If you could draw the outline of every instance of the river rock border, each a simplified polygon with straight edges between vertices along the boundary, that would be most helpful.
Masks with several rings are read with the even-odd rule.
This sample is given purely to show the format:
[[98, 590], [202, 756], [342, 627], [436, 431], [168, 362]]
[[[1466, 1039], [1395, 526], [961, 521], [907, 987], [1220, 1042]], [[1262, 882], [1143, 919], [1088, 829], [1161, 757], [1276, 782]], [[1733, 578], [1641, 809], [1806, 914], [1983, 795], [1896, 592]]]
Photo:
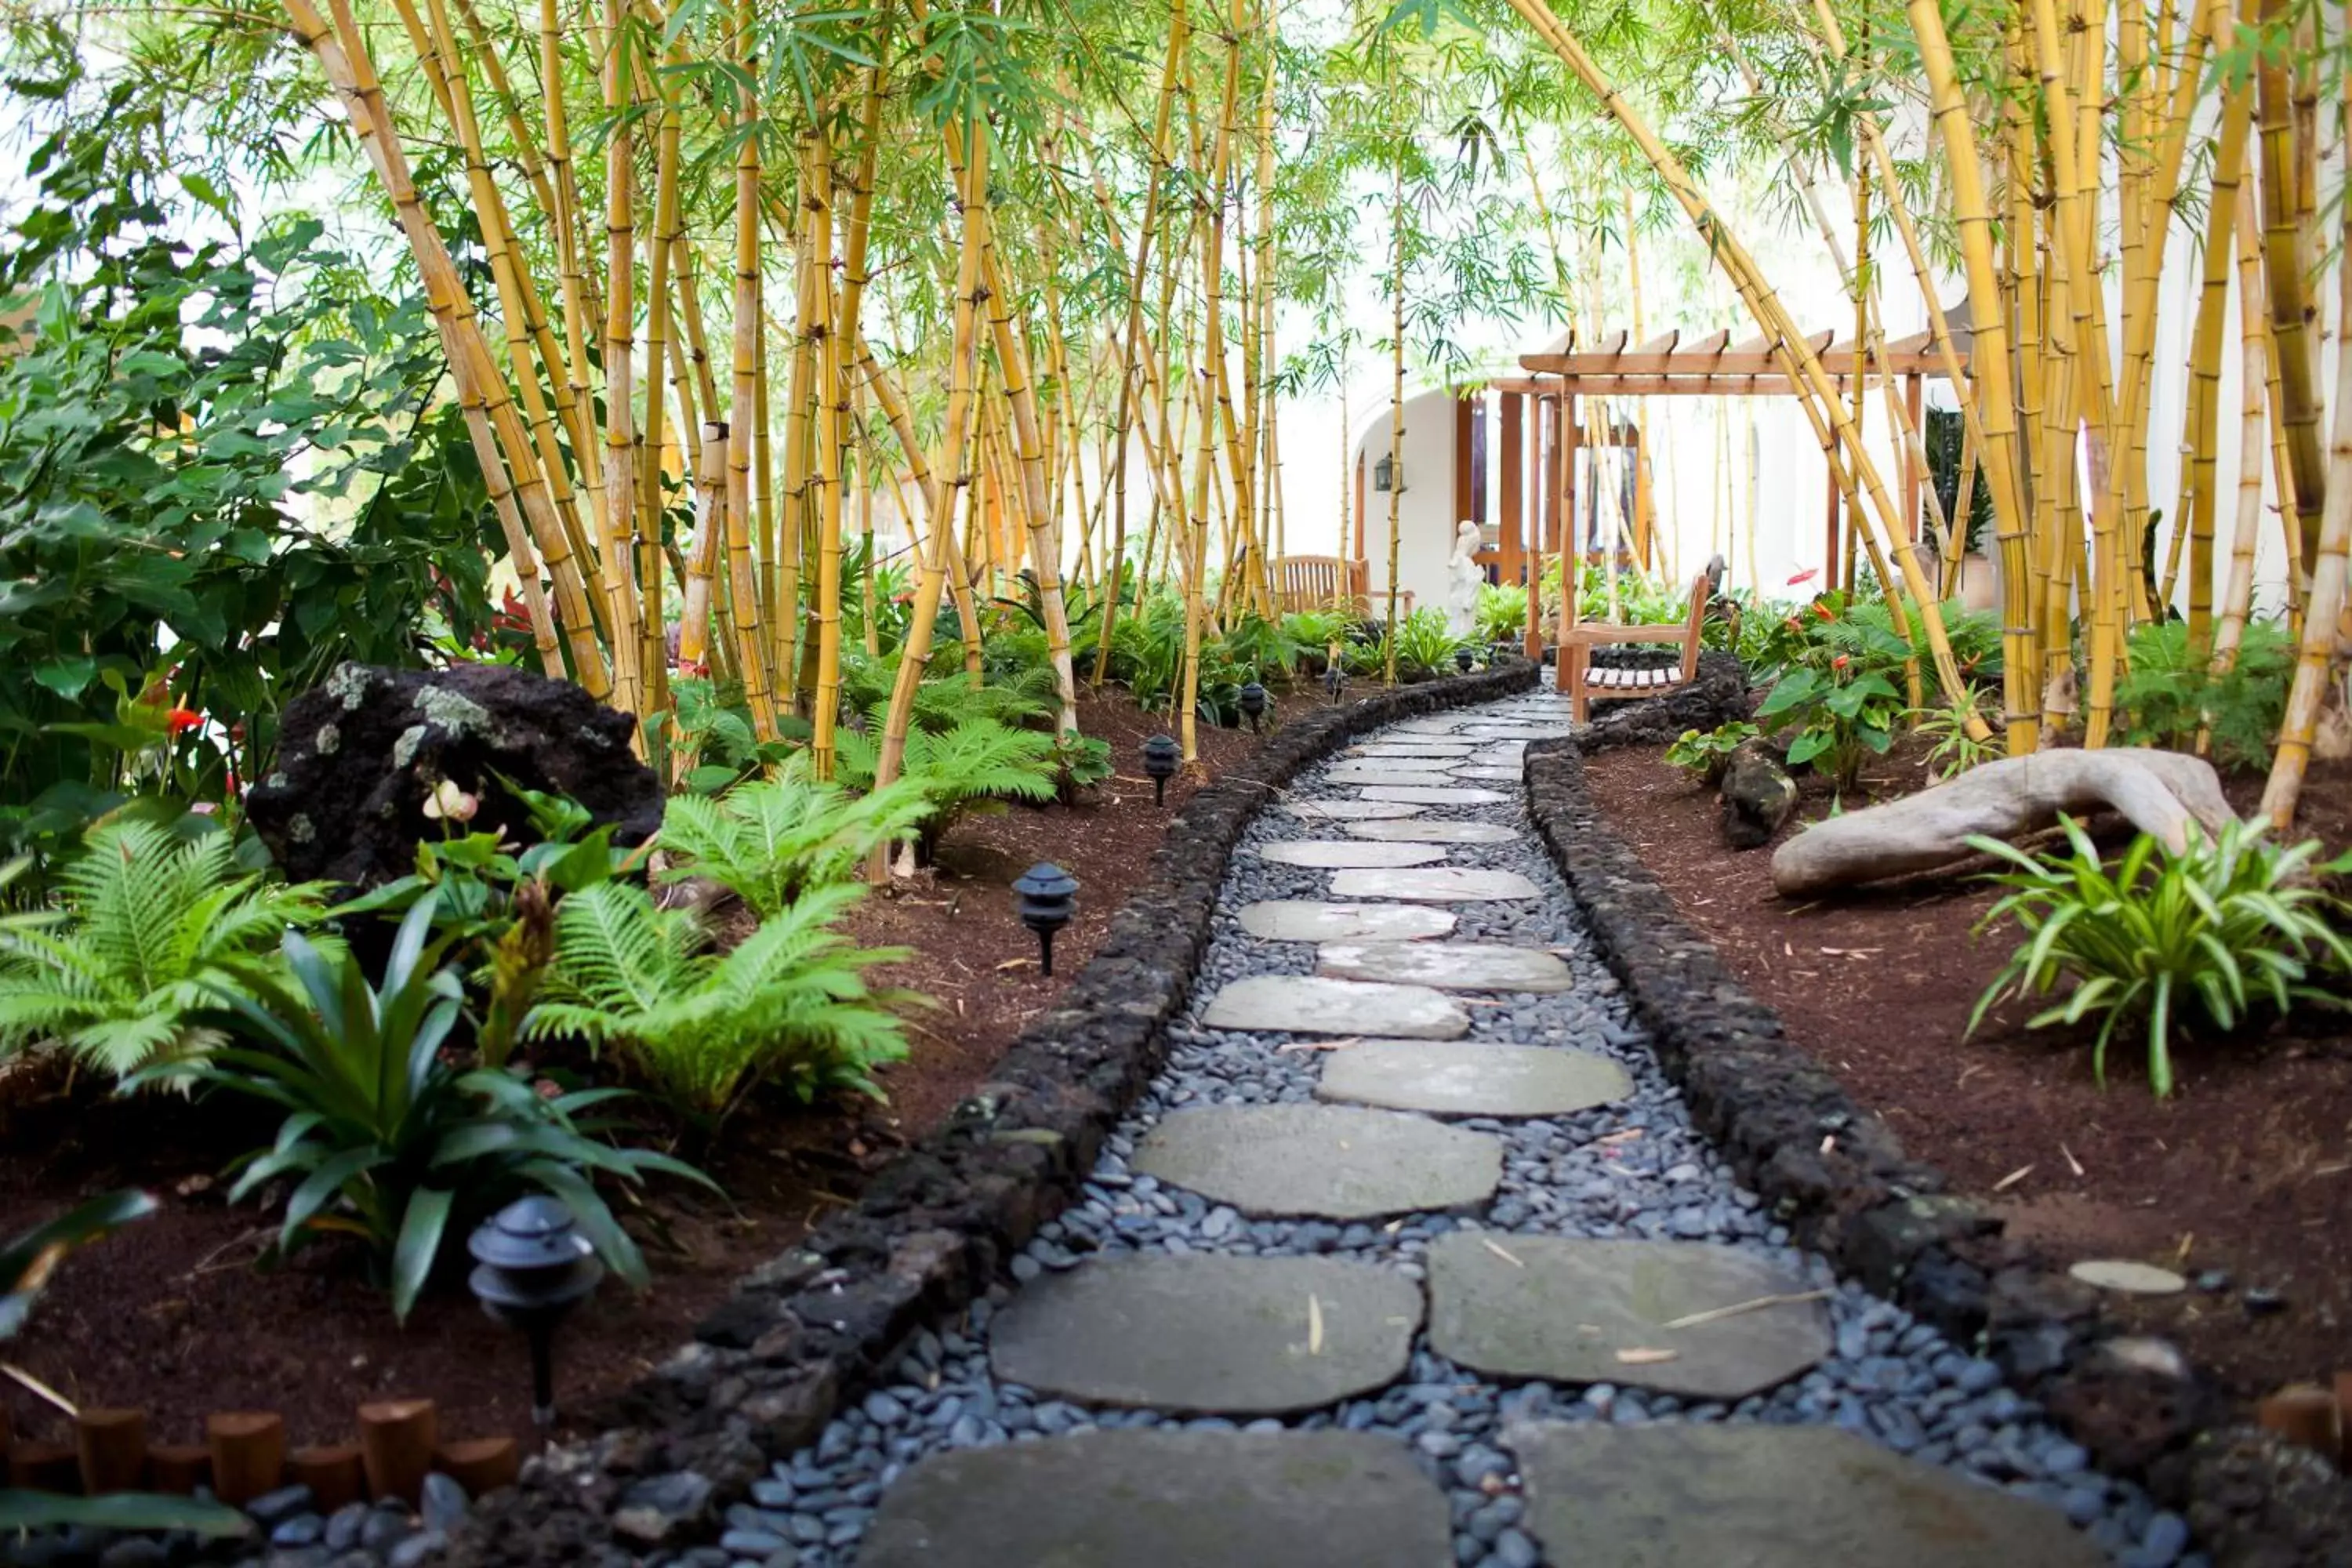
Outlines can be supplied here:
[[1145, 879], [1113, 917], [1099, 949], [945, 1125], [875, 1174], [856, 1205], [826, 1220], [800, 1246], [752, 1270], [698, 1328], [696, 1339], [641, 1382], [591, 1414], [604, 1431], [530, 1460], [519, 1485], [478, 1502], [440, 1561], [467, 1568], [622, 1568], [653, 1549], [674, 1552], [716, 1536], [721, 1507], [742, 1499], [772, 1462], [805, 1446], [924, 1325], [960, 1310], [1002, 1277], [1034, 1230], [1069, 1204], [1109, 1131], [1162, 1062], [1165, 1025], [1182, 1006], [1204, 948], [1228, 860], [1253, 813], [1297, 773], [1360, 734], [1419, 714], [1499, 699], [1534, 687], [1538, 666], [1510, 658], [1487, 669], [1295, 712], [1241, 764], [1193, 795], [1172, 822]]
[[2140, 1479], [2158, 1500], [2179, 1510], [2219, 1564], [2284, 1568], [2352, 1566], [2352, 1486], [2316, 1455], [2234, 1419], [2228, 1400], [2168, 1341], [2130, 1334], [2101, 1315], [2095, 1290], [2067, 1277], [2061, 1264], [2001, 1234], [2000, 1220], [1969, 1198], [1950, 1193], [1940, 1171], [1907, 1156], [1896, 1136], [1786, 1036], [1780, 1017], [1740, 985], [1593, 804], [1582, 772], [1585, 751], [1656, 739], [1648, 727], [1604, 724], [1576, 739], [1531, 743], [1524, 761], [1532, 819], [1696, 1121], [1803, 1244], [1964, 1344], [1977, 1346], [2109, 1471]]

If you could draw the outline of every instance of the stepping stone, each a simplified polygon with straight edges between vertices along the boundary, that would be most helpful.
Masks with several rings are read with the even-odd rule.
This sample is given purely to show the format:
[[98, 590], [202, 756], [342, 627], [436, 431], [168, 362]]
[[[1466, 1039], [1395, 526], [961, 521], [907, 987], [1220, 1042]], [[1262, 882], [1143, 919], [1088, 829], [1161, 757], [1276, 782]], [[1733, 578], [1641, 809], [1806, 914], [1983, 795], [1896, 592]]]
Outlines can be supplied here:
[[1467, 1042], [1369, 1041], [1326, 1055], [1316, 1093], [1318, 1099], [1440, 1115], [1533, 1117], [1564, 1115], [1624, 1099], [1633, 1091], [1625, 1069], [1604, 1057], [1576, 1050]]
[[1386, 733], [1400, 735], [1453, 735], [1464, 723], [1473, 721], [1460, 718], [1444, 719], [1420, 719], [1406, 721], [1387, 727]]
[[1385, 1267], [1320, 1258], [1251, 1258], [1197, 1253], [1103, 1258], [1030, 1283], [992, 1321], [990, 1363], [998, 1379], [1089, 1404], [1236, 1415], [1281, 1415], [1317, 1408], [1390, 1383], [1404, 1370], [1423, 1310], [1417, 1283]]
[[1450, 775], [1457, 779], [1517, 784], [1524, 781], [1523, 768], [1519, 766], [1495, 764], [1456, 766], [1448, 770]]
[[1346, 1431], [1243, 1433], [1155, 1429], [1091, 1430], [1032, 1443], [939, 1453], [913, 1467], [884, 1497], [857, 1553], [858, 1568], [1208, 1568], [1278, 1563], [1287, 1568], [1427, 1568], [1449, 1561], [1450, 1513], [1447, 1498], [1420, 1472], [1404, 1446], [1391, 1438]]
[[1464, 755], [1478, 751], [1477, 743], [1467, 740], [1458, 741], [1448, 739], [1423, 738], [1419, 739], [1379, 740], [1349, 747], [1346, 754], [1350, 756], [1424, 757], [1444, 757]]
[[1422, 807], [1412, 805], [1360, 800], [1320, 800], [1302, 799], [1284, 802], [1281, 808], [1296, 816], [1308, 820], [1379, 820], [1409, 818], [1420, 815]]
[[2172, 1270], [2126, 1259], [2096, 1259], [2076, 1262], [2068, 1270], [2074, 1279], [2098, 1288], [2124, 1294], [2160, 1295], [2176, 1294], [2187, 1289], [2187, 1279]]
[[1370, 784], [1435, 787], [1446, 785], [1450, 781], [1448, 773], [1436, 769], [1434, 764], [1425, 767], [1414, 767], [1374, 760], [1336, 763], [1324, 775], [1326, 782], [1337, 784]]
[[1446, 859], [1444, 848], [1413, 844], [1310, 839], [1278, 842], [1259, 847], [1256, 852], [1265, 860], [1289, 865], [1322, 868], [1393, 868], [1423, 865]]
[[1573, 975], [1558, 956], [1540, 950], [1494, 943], [1369, 942], [1328, 943], [1318, 952], [1318, 973], [1343, 979], [1421, 984], [1451, 990], [1498, 991], [1556, 994], [1573, 989]]
[[[1352, 941], [1402, 941], [1451, 934], [1458, 918], [1451, 912], [1400, 904], [1345, 904], [1302, 900], [1264, 900], [1243, 907], [1237, 913], [1238, 921], [1250, 935], [1265, 941], [1302, 942]], [[1368, 824], [1380, 826], [1410, 826], [1396, 824]]]
[[1495, 1374], [1580, 1384], [1630, 1384], [1695, 1398], [1738, 1400], [1797, 1376], [1832, 1352], [1833, 1342], [1824, 1302], [1811, 1298], [1764, 1306], [1681, 1328], [1664, 1326], [1681, 1319], [1768, 1298], [1810, 1296], [1803, 1278], [1739, 1249], [1706, 1244], [1454, 1233], [1433, 1241], [1428, 1254], [1432, 1348], [1459, 1363]]
[[1352, 836], [1378, 841], [1406, 843], [1475, 844], [1510, 842], [1522, 837], [1517, 831], [1505, 826], [1478, 822], [1441, 819], [1350, 822], [1344, 829]]
[[1499, 804], [1513, 797], [1496, 790], [1455, 784], [1437, 785], [1391, 785], [1367, 784], [1360, 792], [1365, 801], [1430, 805], [1469, 805]]
[[[1416, 985], [1369, 984], [1320, 977], [1278, 974], [1250, 976], [1227, 985], [1211, 999], [1202, 1016], [1204, 1027], [1222, 1030], [1377, 1036], [1440, 1039], [1458, 1038], [1468, 1031], [1468, 1015], [1455, 1000], [1433, 988]], [[1337, 876], [1394, 875], [1401, 873], [1340, 872]]]
[[1343, 870], [1334, 873], [1331, 890], [1336, 900], [1377, 899], [1447, 902], [1531, 900], [1540, 898], [1540, 890], [1525, 876], [1516, 871], [1461, 867], [1427, 867], [1415, 868]]
[[2002, 1563], [2042, 1568], [2096, 1568], [2108, 1559], [2057, 1511], [1832, 1427], [1674, 1422], [1633, 1427], [1559, 1423], [1514, 1425], [1502, 1435], [1527, 1482], [1528, 1527], [1556, 1563], [1607, 1563], [1615, 1568], [1679, 1568], [1690, 1564], [1738, 1564], [1741, 1568], [1822, 1568], [1831, 1564], [1901, 1564], [1903, 1568], [1978, 1568]]
[[1452, 1128], [1423, 1117], [1359, 1108], [1307, 1104], [1205, 1106], [1170, 1113], [1138, 1144], [1130, 1168], [1255, 1217], [1305, 1216], [1348, 1222], [1417, 1211], [1445, 1211], [1483, 1203], [1493, 1194], [1501, 1176], [1502, 1144], [1494, 1135]]

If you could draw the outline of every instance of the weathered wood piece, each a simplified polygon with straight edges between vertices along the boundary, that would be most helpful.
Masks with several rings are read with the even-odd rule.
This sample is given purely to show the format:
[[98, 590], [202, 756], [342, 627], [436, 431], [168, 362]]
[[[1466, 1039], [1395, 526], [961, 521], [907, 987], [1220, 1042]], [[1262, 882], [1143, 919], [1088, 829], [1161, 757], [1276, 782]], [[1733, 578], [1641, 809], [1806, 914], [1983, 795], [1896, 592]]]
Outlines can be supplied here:
[[1777, 891], [1794, 899], [1954, 864], [1974, 854], [1965, 841], [1971, 834], [2007, 838], [2052, 826], [2059, 816], [2113, 810], [2175, 851], [2185, 847], [2190, 823], [2215, 836], [2233, 816], [2211, 764], [2187, 754], [2147, 749], [2115, 748], [2098, 751], [2054, 750], [1994, 761], [1916, 795], [1817, 823], [1775, 850], [1770, 870]]

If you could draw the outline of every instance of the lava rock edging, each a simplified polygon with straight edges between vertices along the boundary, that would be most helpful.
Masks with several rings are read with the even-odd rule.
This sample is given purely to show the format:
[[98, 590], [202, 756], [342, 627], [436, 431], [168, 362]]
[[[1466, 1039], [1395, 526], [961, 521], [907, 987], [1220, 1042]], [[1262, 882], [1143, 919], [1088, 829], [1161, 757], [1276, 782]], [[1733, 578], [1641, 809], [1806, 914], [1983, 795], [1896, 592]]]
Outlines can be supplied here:
[[1801, 1244], [1959, 1342], [1977, 1346], [2110, 1472], [2136, 1479], [2180, 1513], [2222, 1568], [2352, 1568], [2352, 1485], [2319, 1458], [2237, 1418], [2219, 1389], [2167, 1341], [2130, 1333], [2101, 1314], [2096, 1291], [2066, 1275], [2062, 1265], [2002, 1235], [2002, 1221], [1970, 1198], [1951, 1193], [1941, 1172], [1907, 1155], [1894, 1132], [1786, 1036], [1780, 1018], [1735, 979], [1594, 804], [1582, 772], [1585, 751], [1649, 738], [1645, 725], [1611, 735], [1595, 727], [1580, 737], [1530, 743], [1524, 763], [1531, 817], [1610, 967], [1700, 1126]]
[[1194, 795], [1172, 821], [1146, 877], [1115, 914], [1098, 951], [1011, 1047], [990, 1079], [940, 1128], [877, 1173], [855, 1206], [826, 1220], [800, 1246], [752, 1270], [657, 1371], [590, 1413], [605, 1431], [528, 1461], [520, 1485], [478, 1501], [439, 1562], [466, 1568], [617, 1568], [716, 1538], [726, 1506], [743, 1499], [772, 1463], [814, 1441], [846, 1400], [899, 1359], [917, 1331], [984, 1294], [1038, 1227], [1072, 1202], [1108, 1135], [1162, 1064], [1166, 1025], [1182, 1007], [1204, 949], [1228, 860], [1252, 815], [1295, 775], [1357, 735], [1426, 712], [1496, 700], [1534, 687], [1538, 666], [1509, 658], [1489, 668], [1295, 713], [1242, 763]]

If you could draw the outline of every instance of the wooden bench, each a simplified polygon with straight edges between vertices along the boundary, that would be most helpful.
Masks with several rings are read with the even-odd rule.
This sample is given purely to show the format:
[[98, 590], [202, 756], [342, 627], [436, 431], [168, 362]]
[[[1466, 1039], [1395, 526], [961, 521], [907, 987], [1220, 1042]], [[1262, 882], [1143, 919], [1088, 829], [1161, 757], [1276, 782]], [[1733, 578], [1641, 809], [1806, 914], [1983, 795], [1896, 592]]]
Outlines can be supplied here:
[[[1603, 622], [1578, 622], [1561, 641], [1557, 669], [1557, 689], [1570, 697], [1573, 721], [1588, 722], [1592, 701], [1632, 700], [1661, 695], [1686, 684], [1696, 679], [1705, 614], [1713, 589], [1709, 576], [1703, 573], [1693, 581], [1688, 615], [1682, 625], [1620, 626]], [[1592, 665], [1591, 649], [1607, 645], [1677, 642], [1682, 645], [1679, 668], [1622, 668]]]
[[[1372, 597], [1369, 590], [1369, 561], [1321, 555], [1290, 555], [1276, 558], [1274, 585], [1281, 613], [1289, 614], [1339, 608], [1362, 616], [1371, 614]], [[1413, 597], [1409, 591], [1400, 594], [1401, 613], [1410, 613]]]

